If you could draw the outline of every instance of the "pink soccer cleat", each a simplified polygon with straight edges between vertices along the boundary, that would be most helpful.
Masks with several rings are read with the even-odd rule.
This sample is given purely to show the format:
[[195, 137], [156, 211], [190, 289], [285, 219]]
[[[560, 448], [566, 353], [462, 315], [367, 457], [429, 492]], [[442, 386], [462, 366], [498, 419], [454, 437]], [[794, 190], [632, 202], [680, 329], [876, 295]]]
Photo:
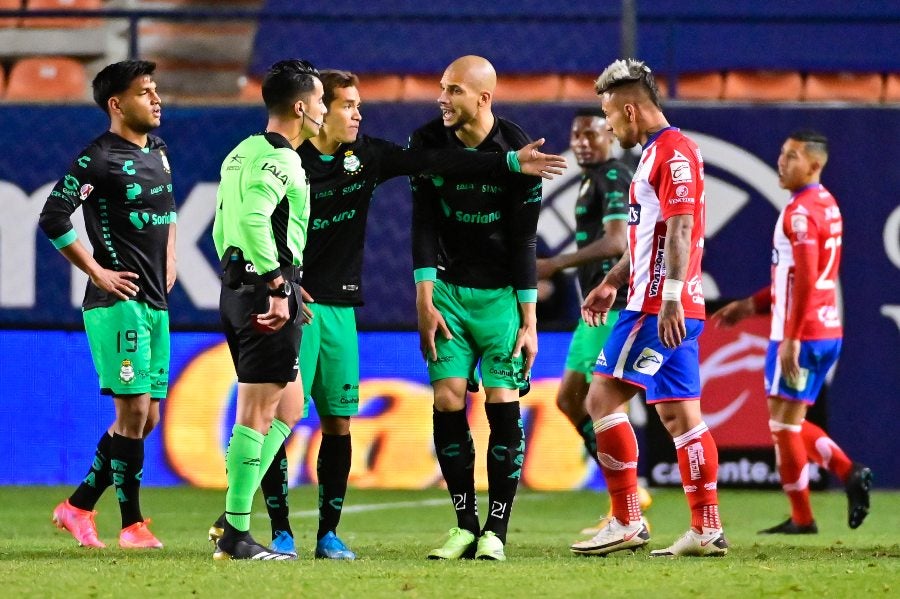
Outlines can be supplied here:
[[135, 523], [121, 530], [119, 538], [119, 546], [124, 549], [160, 549], [164, 545], [150, 532], [148, 525], [152, 522], [149, 518], [144, 521]]
[[71, 533], [80, 546], [100, 548], [107, 546], [98, 539], [97, 531], [94, 519], [97, 512], [79, 509], [71, 505], [68, 499], [56, 506], [52, 514], [52, 522], [60, 529], [64, 529]]

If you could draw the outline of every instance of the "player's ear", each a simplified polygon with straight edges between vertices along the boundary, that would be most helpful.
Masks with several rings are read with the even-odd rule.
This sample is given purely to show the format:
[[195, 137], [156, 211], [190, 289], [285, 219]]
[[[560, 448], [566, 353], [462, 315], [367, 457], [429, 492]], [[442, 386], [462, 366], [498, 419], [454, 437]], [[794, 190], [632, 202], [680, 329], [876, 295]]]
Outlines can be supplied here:
[[489, 104], [491, 100], [492, 96], [492, 92], [484, 90], [479, 95], [478, 107], [485, 106]]
[[113, 112], [120, 113], [121, 109], [119, 98], [112, 96], [108, 99], [107, 104], [108, 110], [110, 114], [115, 113]]
[[305, 110], [305, 106], [303, 100], [298, 100], [293, 107], [294, 117], [300, 118], [303, 114]]

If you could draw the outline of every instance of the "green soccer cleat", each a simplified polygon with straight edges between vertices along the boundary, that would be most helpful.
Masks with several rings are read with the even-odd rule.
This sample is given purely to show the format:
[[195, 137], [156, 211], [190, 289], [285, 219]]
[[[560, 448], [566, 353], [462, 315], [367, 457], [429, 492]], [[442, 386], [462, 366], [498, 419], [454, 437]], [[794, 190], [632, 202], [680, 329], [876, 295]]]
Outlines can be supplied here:
[[445, 559], [459, 559], [463, 558], [470, 559], [474, 556], [476, 545], [476, 539], [474, 534], [467, 530], [457, 527], [450, 529], [448, 539], [442, 547], [432, 550], [428, 555], [428, 559], [434, 560]]
[[492, 531], [485, 531], [483, 535], [478, 539], [475, 557], [477, 559], [484, 560], [505, 561], [506, 557], [504, 551], [504, 544], [496, 534]]

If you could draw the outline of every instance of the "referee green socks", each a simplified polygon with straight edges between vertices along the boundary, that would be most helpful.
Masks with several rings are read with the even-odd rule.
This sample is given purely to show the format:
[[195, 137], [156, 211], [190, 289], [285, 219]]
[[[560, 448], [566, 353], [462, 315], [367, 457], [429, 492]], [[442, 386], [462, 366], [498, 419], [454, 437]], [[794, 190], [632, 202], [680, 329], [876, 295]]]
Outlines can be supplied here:
[[225, 505], [226, 519], [236, 530], [244, 532], [249, 531], [252, 500], [260, 480], [260, 458], [265, 436], [253, 429], [239, 424], [234, 424], [226, 455], [226, 470], [228, 486]]

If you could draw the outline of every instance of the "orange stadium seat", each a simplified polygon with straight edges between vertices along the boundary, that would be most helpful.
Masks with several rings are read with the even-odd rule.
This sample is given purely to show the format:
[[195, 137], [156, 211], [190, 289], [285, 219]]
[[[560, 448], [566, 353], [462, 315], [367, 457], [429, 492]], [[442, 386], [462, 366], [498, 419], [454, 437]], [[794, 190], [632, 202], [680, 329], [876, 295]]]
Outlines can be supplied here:
[[798, 101], [802, 98], [803, 86], [803, 77], [799, 72], [765, 71], [732, 71], [726, 73], [722, 97], [725, 100], [764, 102], [769, 101]]
[[406, 101], [427, 102], [436, 102], [440, 92], [440, 74], [432, 74], [430, 75], [405, 75], [403, 82], [402, 100]]
[[[706, 72], [702, 73], [683, 73], [679, 75], [677, 82], [677, 98], [681, 100], [718, 100], [722, 97], [723, 85], [723, 77], [721, 73], [717, 72]], [[668, 95], [667, 91], [663, 92], [661, 84], [660, 90], [664, 97]]]
[[4, 96], [6, 85], [6, 75], [5, 70], [0, 63], [0, 98], [1, 100]]
[[[0, 10], [18, 10], [22, 8], [23, 0], [0, 0]], [[9, 28], [16, 27], [19, 23], [19, 19], [15, 17], [11, 17], [7, 18], [0, 18], [0, 28]]]
[[521, 75], [503, 75], [499, 77], [493, 101], [504, 102], [530, 102], [555, 101], [559, 99], [562, 85], [560, 74], [525, 74]]
[[598, 101], [598, 97], [595, 90], [594, 84], [597, 77], [593, 75], [572, 74], [562, 75], [560, 94], [560, 99], [567, 101], [592, 102]]
[[363, 74], [359, 75], [359, 92], [363, 102], [374, 102], [381, 101], [390, 102], [400, 100], [403, 93], [403, 79], [400, 75], [386, 74]]
[[884, 102], [889, 103], [900, 103], [900, 73], [889, 73], [886, 77], [884, 91]]
[[10, 72], [6, 96], [7, 101], [41, 101], [45, 100], [68, 101], [81, 101], [85, 99], [87, 87], [87, 79], [84, 66], [74, 59], [58, 57], [23, 58], [15, 63]]
[[807, 75], [804, 90], [804, 99], [808, 101], [846, 101], [875, 103], [881, 101], [884, 90], [884, 80], [880, 73], [858, 73], [842, 72], [840, 73], [811, 73]]
[[[86, 17], [80, 18], [49, 17], [31, 18], [27, 17], [22, 19], [21, 25], [25, 27], [38, 28], [78, 28], [99, 27], [103, 20]], [[31, 10], [93, 10], [102, 8], [102, 0], [26, 0], [26, 9]]]
[[258, 104], [262, 102], [261, 80], [247, 76], [239, 78], [239, 91], [238, 100], [244, 102], [256, 103]]

